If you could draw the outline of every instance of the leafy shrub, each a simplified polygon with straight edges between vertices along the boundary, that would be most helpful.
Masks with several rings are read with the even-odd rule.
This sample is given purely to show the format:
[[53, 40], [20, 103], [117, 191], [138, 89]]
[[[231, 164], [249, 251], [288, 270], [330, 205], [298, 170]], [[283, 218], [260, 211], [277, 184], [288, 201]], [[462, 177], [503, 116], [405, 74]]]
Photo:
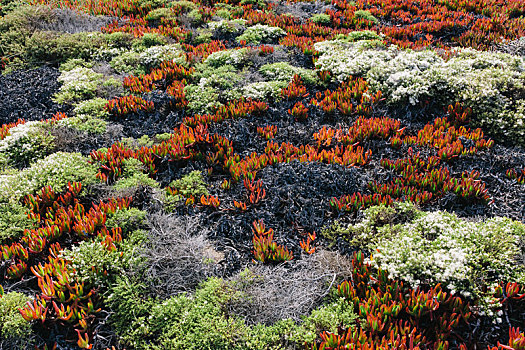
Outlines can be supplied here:
[[54, 137], [45, 128], [43, 122], [32, 121], [17, 126], [9, 130], [9, 134], [2, 140], [0, 140], [0, 158], [3, 166], [12, 165], [21, 167], [26, 166], [31, 162], [42, 158], [49, 154], [52, 150]]
[[271, 27], [267, 25], [256, 24], [255, 26], [249, 27], [245, 30], [243, 34], [237, 37], [237, 42], [245, 41], [247, 43], [252, 44], [271, 43], [277, 40], [281, 37], [286, 35], [285, 31], [278, 27]]
[[96, 118], [104, 119], [109, 117], [109, 113], [104, 108], [108, 101], [102, 98], [96, 98], [88, 100], [82, 101], [77, 104], [76, 105], [73, 111], [78, 116], [85, 115]]
[[160, 186], [156, 181], [152, 179], [146, 174], [143, 172], [145, 171], [144, 166], [138, 159], [131, 158], [123, 161], [123, 175], [119, 179], [113, 186], [115, 190], [120, 191], [127, 189], [134, 189], [140, 186], [148, 186], [154, 188], [156, 188]]
[[246, 61], [248, 51], [245, 47], [240, 49], [235, 49], [225, 50], [214, 52], [207, 57], [204, 62], [207, 65], [215, 68], [226, 65], [239, 66]]
[[188, 108], [195, 113], [209, 113], [221, 106], [223, 102], [240, 97], [238, 90], [237, 85], [242, 79], [242, 75], [231, 65], [225, 65], [214, 68], [204, 64], [198, 66], [193, 78], [196, 83], [186, 86], [184, 90], [186, 98], [188, 101]]
[[32, 35], [26, 42], [24, 56], [31, 62], [42, 62], [59, 63], [73, 58], [90, 59], [93, 54], [98, 48], [106, 46], [105, 36], [100, 33], [88, 33], [84, 32], [72, 34], [61, 34], [56, 32], [40, 31], [35, 31]]
[[229, 20], [213, 21], [208, 23], [208, 27], [212, 30], [216, 31], [217, 33], [224, 34], [237, 34], [244, 30], [244, 26], [247, 20], [241, 19], [236, 19], [234, 20]]
[[281, 89], [285, 88], [288, 84], [288, 82], [280, 80], [275, 81], [261, 82], [252, 83], [245, 86], [242, 93], [245, 97], [263, 101], [270, 99], [276, 101], [280, 100], [281, 96]]
[[372, 265], [388, 271], [391, 277], [400, 278], [408, 282], [414, 287], [424, 284], [443, 283], [453, 294], [460, 293], [466, 296], [481, 297], [486, 286], [498, 281], [510, 281], [522, 283], [525, 279], [525, 265], [521, 258], [525, 252], [523, 244], [525, 237], [525, 225], [506, 218], [495, 218], [480, 222], [471, 222], [459, 219], [456, 215], [443, 212], [414, 212], [414, 208], [406, 204], [397, 208], [375, 207], [365, 210], [365, 218], [361, 223], [347, 227], [347, 233], [351, 241], [373, 252]]
[[172, 194], [167, 195], [169, 203], [173, 205], [173, 204], [190, 197], [199, 198], [203, 195], [207, 195], [209, 194], [201, 172], [196, 170], [184, 176], [177, 180], [171, 181], [173, 182], [169, 185]]
[[69, 71], [65, 71], [59, 76], [58, 81], [62, 83], [62, 85], [59, 92], [55, 94], [54, 98], [55, 102], [62, 104], [80, 101], [93, 98], [95, 97], [99, 86], [102, 82], [103, 78], [102, 74], [94, 72], [92, 69], [83, 67], [78, 67]]
[[28, 218], [27, 213], [28, 209], [16, 202], [8, 202], [4, 203], [0, 203], [0, 244], [11, 242], [12, 240], [21, 237], [25, 229], [30, 229], [35, 227], [35, 222], [31, 219]]
[[133, 207], [126, 209], [119, 209], [107, 217], [106, 226], [110, 228], [120, 227], [125, 235], [126, 234], [137, 230], [145, 224], [146, 216], [146, 212]]
[[80, 58], [71, 58], [73, 59], [69, 59], [60, 65], [59, 70], [62, 71], [70, 71], [78, 67], [92, 68], [93, 67], [93, 63], [92, 62], [88, 62]]
[[51, 186], [54, 190], [59, 192], [65, 189], [68, 182], [82, 182], [83, 185], [88, 185], [97, 182], [95, 176], [98, 170], [96, 166], [88, 163], [88, 159], [84, 157], [79, 153], [56, 152], [43, 159], [37, 161], [27, 168], [21, 171], [6, 173], [0, 175], [0, 201], [16, 200], [26, 195], [34, 192], [46, 186]]
[[310, 18], [312, 22], [316, 23], [317, 24], [322, 24], [326, 25], [331, 23], [331, 19], [329, 15], [324, 13], [322, 14], [315, 14]]
[[159, 21], [164, 18], [169, 19], [175, 19], [176, 17], [172, 11], [168, 8], [158, 8], [151, 11], [147, 14], [146, 19], [147, 21], [152, 22]]
[[59, 121], [57, 125], [66, 127], [83, 132], [91, 133], [96, 134], [102, 134], [106, 132], [107, 128], [107, 122], [104, 120], [99, 118], [84, 114], [79, 115], [74, 117], [67, 118]]
[[[212, 349], [229, 349], [248, 350], [281, 349], [284, 343], [294, 346], [302, 346], [304, 342], [312, 342], [320, 331], [334, 331], [340, 326], [353, 325], [357, 320], [350, 303], [340, 299], [335, 299], [317, 309], [298, 297], [297, 293], [308, 289], [298, 289], [294, 277], [299, 275], [276, 274], [257, 276], [250, 272], [243, 272], [233, 280], [225, 280], [213, 277], [200, 284], [194, 293], [184, 293], [162, 300], [147, 297], [148, 289], [141, 281], [130, 280], [124, 276], [113, 288], [108, 301], [115, 314], [113, 319], [114, 325], [124, 344], [128, 344], [137, 349], [157, 348]], [[268, 305], [272, 310], [263, 314], [263, 318], [252, 325], [245, 323], [242, 318], [246, 312], [237, 313], [243, 307], [252, 308], [253, 303], [259, 302], [262, 295], [271, 291]], [[307, 312], [298, 322], [286, 318], [287, 314], [298, 310], [279, 307], [284, 305], [278, 297], [285, 297], [286, 302], [304, 303], [314, 310], [311, 314]], [[337, 266], [338, 260], [333, 261], [331, 256], [329, 274], [325, 270], [322, 278], [307, 279], [310, 283], [314, 281], [315, 291], [320, 286], [323, 291], [330, 290], [330, 285], [322, 282], [334, 281], [331, 271], [342, 271], [350, 265]], [[276, 322], [268, 325], [264, 324], [265, 316], [271, 312], [276, 312], [272, 317]], [[257, 292], [255, 301], [252, 293], [265, 284], [270, 284], [270, 291], [266, 288]], [[278, 289], [291, 281], [293, 285], [283, 290]], [[279, 278], [279, 284], [272, 284], [272, 277]], [[311, 276], [320, 272], [315, 267], [315, 272], [311, 272]], [[270, 305], [275, 300], [279, 302], [277, 306]], [[253, 312], [253, 318], [257, 320], [257, 313]], [[290, 290], [294, 291], [293, 296], [288, 295]], [[174, 228], [182, 232], [185, 228]], [[178, 258], [172, 254], [170, 258]]]
[[21, 293], [15, 292], [10, 293], [7, 293], [2, 296], [0, 294], [0, 345], [2, 345], [1, 339], [10, 339], [17, 338], [20, 340], [25, 340], [26, 344], [30, 342], [31, 334], [31, 327], [29, 323], [23, 319], [18, 309], [23, 307], [32, 299]]
[[354, 17], [360, 19], [364, 19], [373, 23], [376, 24], [379, 22], [377, 18], [372, 15], [369, 11], [363, 10], [359, 10], [354, 12]]
[[110, 63], [111, 67], [120, 73], [132, 73], [136, 75], [145, 74], [159, 65], [162, 61], [172, 60], [180, 65], [185, 63], [183, 52], [177, 44], [169, 45], [152, 46], [142, 50], [139, 45], [134, 51], [128, 51], [122, 52], [114, 57], [113, 58]]
[[145, 33], [139, 41], [137, 41], [137, 46], [141, 46], [145, 48], [150, 48], [156, 46], [162, 46], [167, 45], [167, 40], [165, 36], [155, 33]]
[[400, 50], [393, 46], [386, 49], [373, 41], [360, 41], [353, 43], [347, 43], [340, 40], [315, 44], [316, 49], [322, 53], [317, 63], [319, 69], [332, 71], [337, 81], [343, 81], [353, 75], [364, 76], [373, 90], [381, 90], [390, 104], [408, 103], [413, 105], [430, 100], [439, 107], [453, 101], [458, 101], [472, 110], [471, 126], [480, 127], [496, 139], [505, 142], [515, 142], [525, 145], [525, 103], [523, 98], [525, 91], [523, 72], [525, 68], [523, 58], [506, 54], [491, 52], [482, 52], [471, 49], [460, 49], [455, 51], [455, 55], [446, 62], [435, 52], [430, 50], [417, 52], [409, 50]]
[[286, 62], [278, 62], [276, 63], [266, 64], [260, 67], [259, 72], [266, 78], [272, 80], [276, 80], [290, 82], [294, 75], [299, 75], [305, 84], [314, 85], [318, 82], [317, 74], [314, 71], [298, 67], [293, 66]]

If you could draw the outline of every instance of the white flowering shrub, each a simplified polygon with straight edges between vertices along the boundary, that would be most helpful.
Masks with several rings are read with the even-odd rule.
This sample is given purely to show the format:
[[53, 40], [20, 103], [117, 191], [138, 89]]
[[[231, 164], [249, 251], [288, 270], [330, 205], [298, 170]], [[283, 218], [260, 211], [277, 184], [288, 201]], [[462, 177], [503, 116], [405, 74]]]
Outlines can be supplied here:
[[[183, 52], [178, 44], [171, 44], [169, 45], [160, 45], [147, 48], [141, 47], [135, 50], [119, 52], [111, 59], [110, 64], [113, 69], [119, 73], [131, 73], [136, 75], [145, 74], [155, 67], [159, 66], [161, 62], [171, 60], [178, 64], [185, 64], [185, 57]], [[104, 54], [109, 55], [110, 51], [106, 50]]]
[[51, 152], [53, 148], [53, 142], [54, 138], [43, 126], [43, 122], [31, 121], [10, 129], [8, 134], [4, 139], [0, 140], [0, 165], [4, 166], [9, 165], [26, 166], [32, 161], [42, 158]]
[[390, 61], [396, 55], [398, 50], [393, 47], [387, 49], [381, 41], [375, 41], [361, 40], [354, 42], [350, 42], [344, 39], [338, 39], [330, 41], [325, 41], [314, 44], [314, 48], [321, 54], [316, 63], [316, 69], [323, 71], [331, 71], [336, 82], [342, 82], [348, 79], [352, 76], [365, 76], [371, 68], [379, 64]]
[[240, 49], [234, 49], [218, 51], [211, 54], [205, 59], [204, 63], [211, 67], [218, 67], [222, 66], [227, 65], [239, 66], [246, 61], [248, 51], [245, 47]]
[[243, 19], [235, 19], [233, 20], [224, 20], [208, 22], [208, 28], [218, 33], [225, 34], [238, 34], [244, 30], [244, 26], [247, 21]]
[[426, 101], [439, 105], [445, 105], [459, 101], [466, 107], [470, 107], [473, 112], [471, 123], [473, 127], [481, 127], [495, 139], [525, 144], [525, 106], [525, 62], [522, 57], [496, 52], [483, 52], [470, 49], [462, 49], [455, 51], [453, 57], [446, 61], [433, 51], [422, 51], [400, 50], [393, 46], [386, 48], [373, 41], [360, 41], [352, 43], [338, 40], [315, 43], [315, 47], [321, 54], [317, 63], [317, 69], [330, 71], [339, 83], [353, 76], [364, 76], [373, 90], [381, 90], [391, 105], [405, 103], [413, 105]]
[[506, 281], [523, 283], [525, 279], [525, 262], [523, 258], [525, 254], [525, 224], [506, 218], [495, 218], [480, 222], [471, 222], [460, 219], [456, 215], [445, 212], [416, 212], [410, 204], [405, 204], [403, 208], [372, 207], [364, 212], [365, 218], [360, 224], [350, 226], [339, 232], [348, 235], [353, 244], [371, 251], [370, 264], [387, 271], [392, 278], [399, 278], [408, 282], [414, 287], [424, 284], [432, 284], [441, 283], [453, 293], [459, 293], [465, 296], [482, 297], [482, 288], [496, 281]]
[[318, 81], [317, 75], [315, 71], [299, 67], [293, 66], [286, 62], [278, 62], [276, 63], [266, 64], [261, 67], [259, 71], [264, 77], [270, 80], [274, 80], [285, 81], [290, 82], [294, 75], [299, 75], [304, 83], [311, 85], [315, 85]]
[[95, 97], [98, 86], [102, 84], [103, 80], [103, 74], [97, 73], [91, 69], [86, 67], [78, 67], [68, 71], [63, 71], [57, 80], [62, 83], [59, 92], [55, 94], [54, 101], [60, 104], [75, 102]]
[[273, 27], [266, 25], [257, 24], [247, 28], [244, 33], [236, 38], [237, 42], [246, 41], [246, 43], [251, 44], [271, 43], [277, 40], [281, 37], [286, 35], [286, 32], [282, 29], [278, 27]]
[[256, 82], [245, 86], [242, 93], [244, 97], [251, 98], [257, 100], [266, 101], [264, 100], [272, 99], [276, 101], [280, 100], [281, 96], [280, 91], [288, 85], [288, 81], [282, 81], [276, 80], [278, 81]]
[[56, 191], [61, 191], [65, 189], [68, 182], [76, 181], [81, 183], [85, 186], [97, 182], [96, 175], [98, 169], [97, 166], [88, 163], [88, 158], [84, 157], [79, 153], [56, 152], [43, 159], [37, 161], [28, 168], [18, 171], [3, 172], [0, 176], [0, 201], [15, 201], [28, 194], [33, 193], [45, 186], [50, 186]]

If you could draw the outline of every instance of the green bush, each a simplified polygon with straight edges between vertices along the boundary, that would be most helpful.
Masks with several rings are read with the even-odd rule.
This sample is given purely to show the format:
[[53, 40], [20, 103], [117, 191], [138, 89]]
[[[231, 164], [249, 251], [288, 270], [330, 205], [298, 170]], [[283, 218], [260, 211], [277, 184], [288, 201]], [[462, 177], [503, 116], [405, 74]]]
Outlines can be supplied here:
[[318, 81], [317, 75], [315, 71], [298, 67], [293, 66], [286, 62], [275, 62], [277, 63], [266, 64], [260, 67], [259, 72], [266, 78], [272, 80], [286, 81], [289, 82], [291, 81], [294, 75], [299, 75], [305, 84], [311, 85], [315, 85]]
[[373, 23], [376, 24], [379, 22], [377, 18], [372, 15], [369, 11], [363, 10], [358, 10], [354, 12], [354, 17], [360, 19], [364, 19]]
[[281, 37], [286, 35], [285, 31], [278, 27], [272, 27], [265, 25], [258, 24], [247, 28], [244, 33], [236, 38], [237, 42], [246, 41], [246, 43], [250, 44], [273, 43]]
[[15, 201], [28, 194], [33, 193], [45, 186], [51, 186], [56, 191], [61, 191], [65, 189], [68, 182], [76, 181], [81, 183], [85, 186], [92, 184], [98, 181], [95, 176], [98, 169], [97, 165], [88, 164], [88, 159], [84, 157], [79, 153], [56, 152], [43, 159], [37, 161], [28, 168], [21, 171], [5, 173], [0, 176], [0, 201]]
[[6, 244], [17, 238], [21, 237], [25, 229], [31, 229], [35, 227], [35, 221], [28, 218], [27, 213], [28, 209], [16, 202], [5, 202], [0, 204], [0, 244]]
[[32, 299], [21, 293], [15, 292], [10, 292], [0, 297], [0, 339], [21, 338], [29, 342], [31, 335], [31, 327], [29, 323], [23, 319], [18, 309], [24, 307], [28, 301]]
[[77, 104], [76, 105], [73, 111], [76, 116], [85, 115], [96, 118], [105, 119], [109, 117], [109, 113], [105, 109], [105, 105], [107, 104], [108, 100], [101, 98], [93, 98], [93, 99], [82, 101]]
[[0, 166], [11, 166], [24, 167], [37, 160], [42, 158], [51, 153], [54, 147], [53, 142], [54, 138], [45, 127], [42, 122], [32, 121], [17, 126], [9, 130], [9, 134], [2, 140], [0, 140], [0, 146], [1, 158]]
[[95, 73], [92, 69], [83, 67], [78, 67], [69, 71], [65, 71], [59, 76], [58, 81], [62, 83], [59, 92], [55, 94], [54, 101], [60, 104], [78, 102], [96, 97], [99, 87], [103, 82], [104, 76], [99, 73]]
[[525, 253], [525, 224], [505, 218], [495, 218], [480, 222], [465, 221], [452, 214], [444, 212], [418, 212], [408, 203], [395, 208], [375, 207], [365, 210], [363, 222], [338, 231], [343, 234], [357, 247], [366, 249], [372, 252], [371, 264], [389, 272], [390, 277], [403, 279], [415, 287], [421, 285], [441, 283], [454, 294], [459, 293], [468, 297], [483, 297], [483, 289], [498, 281], [506, 281], [523, 283], [525, 279], [525, 266], [522, 257]]
[[124, 161], [123, 168], [123, 175], [113, 186], [115, 190], [120, 191], [127, 189], [134, 189], [140, 186], [147, 186], [157, 188], [160, 186], [155, 180], [151, 179], [148, 175], [144, 173], [145, 171], [144, 165], [137, 159], [132, 158]]
[[115, 212], [107, 217], [106, 225], [108, 228], [121, 227], [124, 234], [127, 234], [138, 229], [143, 226], [146, 218], [146, 212], [143, 211], [136, 208], [130, 208], [128, 209], [120, 209]]
[[100, 33], [86, 33], [84, 32], [72, 34], [60, 34], [56, 32], [37, 31], [26, 41], [25, 55], [30, 62], [41, 62], [60, 63], [72, 58], [90, 59], [93, 54], [97, 49], [106, 45], [104, 35]]
[[132, 73], [136, 75], [144, 74], [148, 73], [151, 69], [158, 67], [163, 61], [172, 60], [179, 64], [185, 64], [184, 54], [179, 45], [175, 44], [146, 47], [143, 42], [139, 42], [140, 45], [136, 46], [134, 50], [122, 52], [113, 57], [110, 63], [111, 67], [120, 73]]
[[331, 19], [329, 15], [324, 13], [322, 14], [315, 14], [310, 18], [312, 22], [319, 24], [327, 25], [331, 23]]
[[103, 119], [102, 119], [88, 115], [83, 114], [76, 116], [61, 120], [57, 124], [57, 125], [66, 127], [83, 132], [86, 132], [92, 134], [104, 134], [107, 129], [107, 122]]

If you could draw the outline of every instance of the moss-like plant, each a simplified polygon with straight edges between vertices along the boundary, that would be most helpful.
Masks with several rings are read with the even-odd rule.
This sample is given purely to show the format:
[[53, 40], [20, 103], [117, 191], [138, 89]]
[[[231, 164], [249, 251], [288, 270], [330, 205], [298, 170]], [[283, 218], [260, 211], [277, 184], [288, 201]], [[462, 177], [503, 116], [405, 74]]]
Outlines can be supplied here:
[[319, 24], [325, 25], [330, 24], [331, 20], [330, 16], [328, 14], [324, 14], [324, 13], [322, 14], [315, 14], [310, 18], [312, 22]]

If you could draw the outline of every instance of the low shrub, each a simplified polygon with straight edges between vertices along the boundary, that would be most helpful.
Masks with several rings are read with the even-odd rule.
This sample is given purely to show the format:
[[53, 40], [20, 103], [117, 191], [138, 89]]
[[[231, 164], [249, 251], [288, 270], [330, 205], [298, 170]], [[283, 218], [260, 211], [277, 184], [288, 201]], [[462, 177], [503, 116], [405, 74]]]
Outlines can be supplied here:
[[315, 14], [309, 19], [316, 24], [327, 25], [331, 23], [331, 19], [329, 15], [324, 13], [322, 14]]
[[401, 50], [393, 46], [387, 48], [375, 41], [360, 41], [352, 43], [341, 40], [335, 40], [315, 44], [316, 48], [321, 54], [317, 63], [319, 69], [331, 71], [337, 81], [342, 82], [352, 76], [364, 76], [375, 91], [381, 90], [391, 106], [402, 103], [413, 105], [431, 103], [438, 108], [456, 100], [472, 110], [471, 126], [481, 128], [498, 141], [525, 144], [525, 89], [523, 72], [525, 68], [525, 63], [522, 57], [494, 52], [483, 52], [470, 49], [457, 49], [447, 62], [432, 50], [421, 51]]
[[88, 159], [84, 157], [79, 153], [56, 152], [48, 156], [33, 163], [30, 167], [20, 171], [11, 171], [0, 175], [0, 201], [15, 201], [46, 186], [50, 186], [56, 191], [61, 191], [65, 189], [68, 182], [81, 182], [85, 186], [98, 182], [95, 176], [98, 170], [97, 166], [88, 163]]
[[236, 38], [237, 42], [245, 41], [246, 43], [251, 44], [272, 43], [276, 41], [281, 37], [286, 35], [285, 31], [278, 27], [273, 27], [266, 25], [257, 24], [247, 28], [244, 33]]
[[25, 229], [30, 229], [35, 227], [35, 221], [28, 218], [27, 213], [28, 209], [17, 202], [5, 202], [0, 204], [0, 244], [4, 244], [9, 243], [13, 240], [21, 237]]
[[302, 80], [305, 83], [309, 85], [315, 85], [318, 81], [317, 75], [315, 71], [298, 67], [293, 66], [286, 62], [275, 62], [277, 63], [266, 64], [260, 67], [259, 72], [266, 78], [272, 80], [276, 80], [290, 82], [294, 75], [298, 75]]
[[37, 160], [42, 158], [51, 153], [54, 147], [53, 142], [54, 138], [47, 129], [44, 123], [35, 121], [31, 121], [17, 126], [10, 129], [8, 134], [4, 139], [0, 140], [0, 166], [9, 166], [24, 167]]
[[31, 343], [32, 333], [30, 324], [23, 319], [18, 309], [24, 307], [28, 301], [31, 301], [31, 298], [21, 293], [15, 292], [0, 295], [0, 346], [4, 344], [11, 344], [11, 346], [18, 345], [22, 348], [27, 346], [28, 348]]
[[418, 212], [411, 204], [398, 204], [394, 209], [382, 206], [370, 208], [364, 211], [364, 218], [361, 223], [333, 230], [332, 234], [340, 234], [347, 237], [354, 246], [372, 251], [371, 264], [389, 272], [390, 278], [399, 278], [409, 282], [411, 286], [443, 284], [453, 294], [461, 294], [466, 297], [483, 298], [486, 288], [499, 281], [524, 283], [525, 279], [525, 265], [522, 258], [524, 254], [525, 227], [522, 223], [505, 218], [494, 218], [481, 222], [464, 221], [453, 214], [442, 212]]

